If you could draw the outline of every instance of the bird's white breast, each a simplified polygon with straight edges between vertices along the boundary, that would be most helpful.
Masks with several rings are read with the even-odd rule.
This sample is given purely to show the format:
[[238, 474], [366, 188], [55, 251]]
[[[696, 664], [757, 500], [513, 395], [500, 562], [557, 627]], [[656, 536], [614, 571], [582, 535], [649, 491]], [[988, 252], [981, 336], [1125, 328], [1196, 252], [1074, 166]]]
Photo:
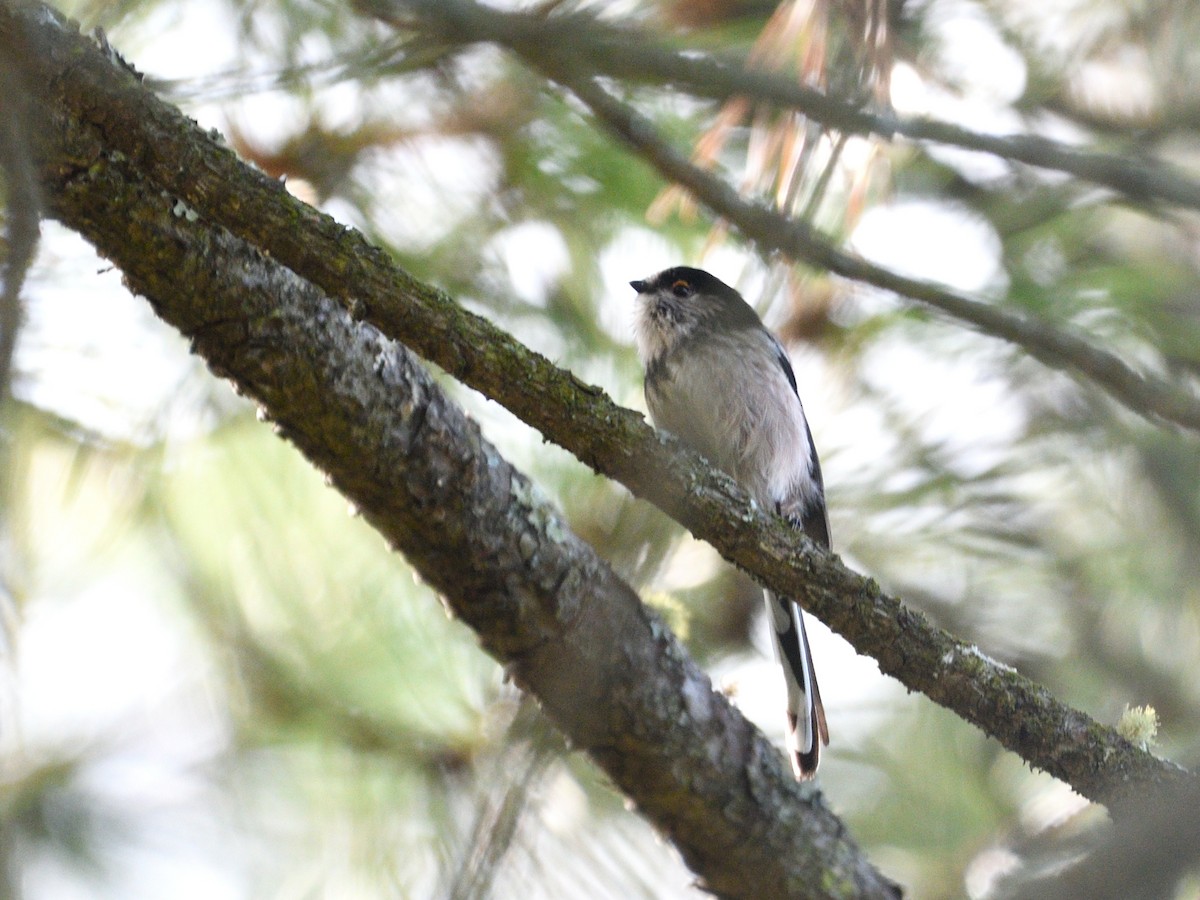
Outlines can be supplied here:
[[744, 330], [696, 339], [681, 352], [666, 356], [663, 375], [646, 394], [651, 413], [657, 425], [673, 432], [735, 478], [764, 507], [788, 513], [804, 511], [821, 492], [811, 469], [812, 450], [802, 407], [777, 356], [777, 345], [765, 330]]

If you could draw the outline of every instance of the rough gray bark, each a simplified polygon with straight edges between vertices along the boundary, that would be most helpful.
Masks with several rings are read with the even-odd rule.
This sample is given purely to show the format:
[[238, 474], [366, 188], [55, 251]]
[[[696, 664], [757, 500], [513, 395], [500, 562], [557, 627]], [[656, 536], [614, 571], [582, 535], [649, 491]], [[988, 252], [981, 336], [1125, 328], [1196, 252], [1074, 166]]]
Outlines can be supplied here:
[[[160, 317], [180, 330], [213, 370], [260, 404], [263, 416], [301, 450], [445, 599], [521, 686], [533, 693], [574, 745], [586, 751], [675, 845], [709, 891], [725, 897], [894, 897], [897, 889], [874, 870], [818, 796], [804, 799], [775, 749], [718, 693], [670, 632], [519, 473], [506, 463], [467, 417], [436, 385], [413, 354], [362, 322], [308, 281], [206, 217], [148, 176], [141, 162], [110, 145], [113, 132], [136, 126], [89, 84], [83, 109], [66, 101], [74, 78], [119, 78], [125, 88], [140, 90], [130, 73], [107, 59], [42, 5], [0, 3], [0, 39], [26, 28], [48, 73], [37, 101], [41, 124], [33, 150], [51, 213], [86, 237], [124, 272], [129, 287], [149, 300]], [[213, 150], [209, 137], [190, 133], [192, 162]]]
[[[41, 152], [44, 188], [61, 220], [90, 236], [114, 224], [105, 193], [72, 194], [92, 171], [112, 167], [155, 186], [188, 216], [220, 225], [316, 285], [352, 311], [509, 409], [590, 465], [665, 509], [730, 559], [799, 601], [902, 683], [957, 712], [1033, 764], [1060, 778], [1089, 798], [1111, 804], [1164, 784], [1194, 783], [1194, 776], [1137, 748], [1025, 678], [929, 623], [880, 591], [877, 585], [809, 546], [797, 547], [794, 531], [754, 510], [731, 482], [651, 431], [639, 416], [615, 406], [598, 389], [584, 385], [476, 315], [466, 313], [444, 295], [413, 280], [359, 236], [292, 198], [279, 184], [248, 167], [79, 38], [43, 22], [43, 50], [30, 58], [33, 83], [48, 85], [42, 110], [55, 126]], [[37, 4], [0, 5], [0, 29], [37, 25]], [[122, 264], [131, 268], [154, 265], [148, 245]]]

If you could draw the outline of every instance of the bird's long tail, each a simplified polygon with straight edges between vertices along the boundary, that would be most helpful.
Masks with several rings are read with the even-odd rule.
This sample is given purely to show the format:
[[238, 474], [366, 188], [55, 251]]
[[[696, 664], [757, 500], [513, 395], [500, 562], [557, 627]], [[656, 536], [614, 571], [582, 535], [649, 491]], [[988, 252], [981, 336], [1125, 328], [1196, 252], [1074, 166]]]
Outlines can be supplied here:
[[767, 591], [765, 597], [773, 633], [776, 656], [784, 672], [787, 694], [788, 745], [794, 773], [798, 780], [806, 780], [814, 776], [818, 766], [821, 746], [829, 744], [828, 731], [804, 625], [804, 616], [799, 606], [790, 600]]

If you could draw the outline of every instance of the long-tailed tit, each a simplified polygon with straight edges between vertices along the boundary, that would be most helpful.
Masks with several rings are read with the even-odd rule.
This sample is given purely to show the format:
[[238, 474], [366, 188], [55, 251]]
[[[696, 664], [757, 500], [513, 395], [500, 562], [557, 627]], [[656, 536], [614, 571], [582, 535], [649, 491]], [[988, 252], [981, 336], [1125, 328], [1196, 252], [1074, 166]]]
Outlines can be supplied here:
[[[645, 376], [645, 397], [655, 424], [672, 433], [733, 477], [763, 507], [785, 517], [825, 549], [830, 543], [821, 470], [787, 353], [738, 292], [707, 272], [690, 267], [675, 267], [630, 284], [637, 292], [636, 341]], [[765, 596], [778, 661], [783, 668], [787, 690], [788, 745], [797, 779], [811, 779], [817, 768], [822, 744], [828, 744], [828, 732], [801, 611], [793, 601], [768, 591]]]

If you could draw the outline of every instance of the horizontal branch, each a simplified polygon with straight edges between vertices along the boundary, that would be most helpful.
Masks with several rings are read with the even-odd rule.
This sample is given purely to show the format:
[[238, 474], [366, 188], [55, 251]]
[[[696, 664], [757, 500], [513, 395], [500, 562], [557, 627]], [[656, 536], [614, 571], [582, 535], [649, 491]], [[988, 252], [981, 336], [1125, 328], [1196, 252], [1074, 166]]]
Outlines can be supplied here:
[[[55, 84], [60, 115], [104, 118], [95, 125], [105, 158], [120, 159], [209, 222], [221, 225], [341, 301], [355, 313], [508, 409], [589, 465], [664, 509], [731, 560], [779, 591], [795, 597], [863, 653], [877, 659], [882, 670], [972, 722], [1032, 764], [1069, 783], [1084, 796], [1110, 804], [1158, 785], [1194, 781], [1192, 775], [1129, 744], [1115, 732], [1052, 697], [1045, 689], [983, 656], [977, 649], [936, 628], [863, 577], [806, 544], [798, 549], [794, 531], [757, 511], [731, 481], [647, 426], [639, 415], [614, 405], [601, 390], [578, 381], [481, 317], [466, 312], [440, 292], [416, 281], [360, 236], [290, 196], [278, 183], [239, 161], [228, 150], [107, 63], [76, 52], [66, 70], [41, 54], [29, 64], [42, 68], [40, 83]], [[91, 156], [73, 165], [95, 164]]]
[[668, 84], [700, 97], [722, 100], [742, 96], [793, 109], [829, 128], [852, 134], [905, 137], [978, 151], [1041, 168], [1063, 172], [1106, 187], [1138, 202], [1162, 202], [1200, 210], [1200, 182], [1173, 166], [1159, 160], [1088, 151], [1037, 135], [989, 135], [931, 118], [879, 113], [753, 66], [745, 59], [724, 58], [692, 49], [667, 49], [640, 31], [608, 25], [585, 13], [545, 16], [535, 12], [506, 12], [468, 0], [360, 0], [360, 5], [383, 18], [394, 17], [396, 9], [411, 9], [444, 36], [459, 43], [486, 42], [507, 46], [525, 58], [540, 58], [550, 51], [569, 62], [575, 78], [599, 75], [661, 87]]

